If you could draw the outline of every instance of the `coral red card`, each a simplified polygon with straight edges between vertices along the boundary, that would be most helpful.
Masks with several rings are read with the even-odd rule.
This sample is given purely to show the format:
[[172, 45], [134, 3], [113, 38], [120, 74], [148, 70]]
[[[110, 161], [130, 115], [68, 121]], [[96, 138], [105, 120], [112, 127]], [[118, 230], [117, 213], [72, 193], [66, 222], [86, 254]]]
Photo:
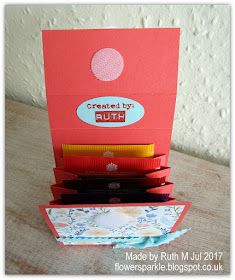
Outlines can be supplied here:
[[67, 30], [43, 30], [43, 45], [47, 100], [54, 153], [57, 167], [62, 165], [62, 144], [147, 144], [151, 143], [155, 144], [155, 154], [166, 154], [165, 166], [167, 162], [170, 145], [177, 87], [179, 36], [180, 32], [178, 28], [152, 28], [148, 29], [113, 29]]
[[[169, 168], [162, 167], [167, 165], [171, 139], [177, 88], [179, 41], [180, 30], [176, 28], [151, 28], [147, 29], [116, 29], [48, 30], [43, 31], [43, 50], [47, 100], [51, 134], [56, 166], [54, 170], [56, 181], [61, 187], [61, 181], [65, 179], [76, 179], [82, 176], [99, 176], [99, 172], [106, 176], [134, 177], [145, 176], [151, 178], [163, 178], [164, 182], [169, 175]], [[175, 230], [188, 210], [190, 203], [186, 202], [176, 202], [174, 198], [166, 202], [132, 203], [101, 204], [76, 204], [60, 205], [64, 201], [59, 199], [40, 207], [43, 215], [54, 235], [58, 238], [128, 237], [155, 236], [164, 235]], [[94, 157], [68, 158], [63, 159], [62, 144], [79, 145], [84, 144], [117, 145], [154, 144], [154, 157], [149, 159], [130, 159], [129, 168], [124, 168], [124, 160], [127, 164], [127, 159], [109, 158], [102, 158], [102, 170], [91, 168]], [[72, 192], [54, 185], [52, 189], [56, 199]], [[173, 189], [173, 183], [160, 188], [161, 194], [171, 193]], [[156, 165], [155, 161], [158, 157], [162, 158]], [[110, 150], [103, 153], [110, 154]]]

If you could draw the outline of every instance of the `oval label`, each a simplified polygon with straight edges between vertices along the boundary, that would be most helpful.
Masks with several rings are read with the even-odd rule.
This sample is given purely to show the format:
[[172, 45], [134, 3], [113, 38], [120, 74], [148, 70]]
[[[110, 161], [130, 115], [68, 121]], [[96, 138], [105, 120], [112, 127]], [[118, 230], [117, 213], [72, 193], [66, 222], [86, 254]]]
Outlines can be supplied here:
[[144, 107], [139, 103], [131, 99], [122, 97], [108, 96], [100, 97], [91, 99], [84, 102], [79, 105], [77, 109], [77, 116], [83, 121], [91, 125], [102, 127], [121, 127], [130, 125], [140, 120], [144, 115]]

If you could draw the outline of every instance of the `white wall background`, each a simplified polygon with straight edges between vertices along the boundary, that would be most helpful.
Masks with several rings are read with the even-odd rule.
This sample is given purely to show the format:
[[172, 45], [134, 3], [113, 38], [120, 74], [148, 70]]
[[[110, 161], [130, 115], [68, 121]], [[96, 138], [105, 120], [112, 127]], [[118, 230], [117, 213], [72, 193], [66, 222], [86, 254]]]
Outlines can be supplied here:
[[230, 143], [230, 7], [226, 5], [26, 5], [5, 7], [5, 65], [6, 93], [7, 97], [37, 106], [46, 108], [41, 36], [40, 30], [47, 29], [104, 28], [108, 27], [121, 28], [129, 27], [133, 28], [144, 27], [181, 27], [180, 61], [179, 68], [178, 91], [172, 143], [173, 148], [182, 151], [207, 159], [225, 164], [229, 163]]

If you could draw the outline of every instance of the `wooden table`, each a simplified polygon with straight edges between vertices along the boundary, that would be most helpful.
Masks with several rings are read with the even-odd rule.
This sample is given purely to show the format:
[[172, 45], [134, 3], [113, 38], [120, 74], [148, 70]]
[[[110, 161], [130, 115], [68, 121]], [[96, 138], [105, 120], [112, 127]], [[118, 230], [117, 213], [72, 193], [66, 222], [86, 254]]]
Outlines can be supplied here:
[[[220, 262], [223, 266], [223, 272], [194, 272], [194, 274], [217, 274], [229, 273], [230, 267], [230, 175], [228, 167], [222, 166], [175, 151], [171, 151], [170, 158], [170, 164], [172, 168], [171, 181], [175, 182], [175, 196], [180, 201], [192, 201], [193, 205], [179, 228], [193, 228], [190, 232], [167, 245], [163, 245], [158, 248], [149, 248], [144, 250], [136, 249], [113, 249], [109, 246], [62, 246], [57, 245], [52, 234], [39, 213], [38, 205], [47, 203], [52, 198], [49, 187], [54, 181], [52, 169], [54, 165], [47, 113], [45, 110], [12, 101], [6, 99], [6, 274], [13, 274], [143, 274], [142, 272], [117, 272], [114, 267], [115, 263], [126, 264], [150, 264], [150, 261], [125, 261], [126, 252], [132, 252], [157, 253], [163, 251], [170, 253], [193, 252], [224, 252]], [[155, 271], [143, 273], [147, 274], [177, 274], [177, 272], [162, 272]], [[215, 260], [200, 263], [216, 265], [219, 261]], [[177, 264], [197, 264], [198, 261], [179, 262]]]

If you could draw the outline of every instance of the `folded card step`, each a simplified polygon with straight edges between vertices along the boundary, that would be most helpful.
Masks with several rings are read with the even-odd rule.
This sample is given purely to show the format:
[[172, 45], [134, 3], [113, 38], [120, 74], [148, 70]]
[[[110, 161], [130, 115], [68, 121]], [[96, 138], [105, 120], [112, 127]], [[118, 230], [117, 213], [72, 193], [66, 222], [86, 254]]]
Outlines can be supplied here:
[[78, 179], [76, 178], [87, 176], [92, 177], [96, 177], [98, 176], [103, 177], [105, 176], [109, 178], [116, 177], [124, 177], [122, 178], [131, 177], [141, 177], [146, 176], [144, 177], [154, 178], [158, 179], [158, 184], [161, 184], [165, 182], [169, 178], [170, 174], [170, 167], [162, 166], [157, 170], [155, 171], [148, 171], [138, 172], [134, 171], [130, 172], [123, 171], [123, 172], [116, 171], [108, 172], [110, 171], [104, 172], [92, 172], [88, 170], [89, 171], [81, 172], [76, 172], [76, 173], [65, 171], [63, 167], [55, 167], [54, 170], [54, 174], [56, 182], [57, 183], [67, 179]]
[[[75, 189], [67, 188], [65, 188], [63, 182], [62, 182], [55, 184], [51, 185], [51, 189], [54, 199], [60, 199], [62, 194], [75, 194], [79, 193], [79, 190]], [[172, 194], [174, 188], [174, 184], [172, 183], [167, 182], [163, 185], [162, 185], [154, 187], [152, 186], [147, 188], [145, 191], [149, 193], [162, 194], [168, 194], [168, 195]], [[133, 191], [127, 190], [124, 189], [123, 193], [131, 194], [132, 193], [138, 191], [138, 189], [133, 189]], [[109, 193], [113, 193], [113, 194], [122, 192], [122, 189], [121, 191], [117, 189], [113, 189], [108, 191]], [[96, 190], [88, 191], [83, 190], [83, 192], [88, 193], [90, 193], [90, 195], [95, 195], [97, 192]], [[103, 193], [100, 191], [99, 190], [98, 193]]]
[[63, 157], [68, 156], [94, 156], [115, 157], [134, 157], [149, 158], [154, 157], [154, 144], [140, 145], [80, 145], [62, 144], [62, 147]]
[[140, 203], [138, 204], [149, 202], [149, 203], [156, 202], [163, 202], [168, 201], [169, 197], [169, 194], [162, 194], [143, 192], [125, 194], [127, 193], [112, 193], [108, 192], [104, 193], [95, 193], [95, 192], [91, 194], [86, 193], [70, 194], [62, 194], [60, 200], [60, 204], [62, 205], [81, 204], [101, 204], [134, 203]]
[[74, 172], [83, 172], [88, 170], [92, 172], [112, 172], [116, 171], [121, 172], [134, 172], [153, 171], [160, 168], [162, 164], [165, 160], [165, 155], [160, 155], [153, 158], [124, 158], [116, 157], [112, 158], [93, 156], [66, 156], [63, 158], [64, 168], [65, 171]]

